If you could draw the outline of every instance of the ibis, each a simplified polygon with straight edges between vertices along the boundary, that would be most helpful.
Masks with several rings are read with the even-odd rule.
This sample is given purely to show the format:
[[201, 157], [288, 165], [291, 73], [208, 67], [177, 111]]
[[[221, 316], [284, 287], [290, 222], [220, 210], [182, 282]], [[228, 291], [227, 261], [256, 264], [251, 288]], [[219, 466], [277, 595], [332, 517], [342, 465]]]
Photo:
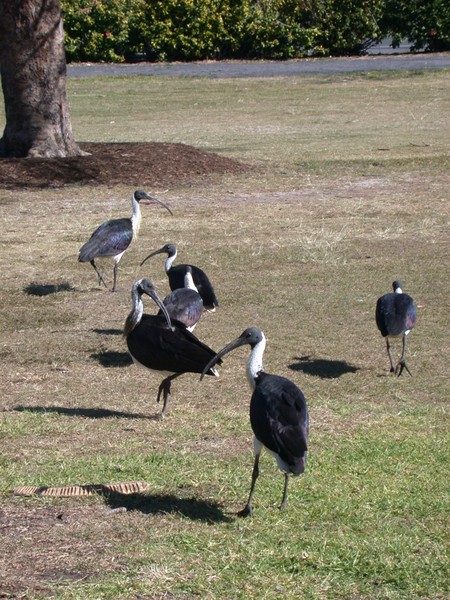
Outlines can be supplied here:
[[[163, 303], [172, 319], [179, 321], [184, 324], [189, 331], [193, 331], [202, 314], [204, 309], [203, 305], [203, 301], [193, 281], [192, 274], [192, 268], [188, 266], [185, 276], [185, 287], [176, 289], [170, 293], [164, 298]], [[162, 314], [161, 309], [159, 314]]]
[[[406, 349], [406, 342], [407, 336], [414, 326], [416, 321], [416, 307], [413, 298], [402, 291], [402, 285], [399, 280], [395, 280], [392, 285], [393, 291], [382, 296], [377, 300], [375, 316], [378, 328], [382, 336], [386, 338], [386, 347], [391, 367], [390, 372], [394, 373], [398, 376], [402, 375], [404, 369], [411, 375], [405, 359]], [[402, 354], [398, 364], [394, 366], [390, 343], [390, 338], [402, 336]]]
[[259, 474], [259, 460], [262, 449], [266, 448], [275, 458], [278, 466], [285, 476], [283, 495], [280, 509], [286, 508], [289, 477], [299, 475], [304, 472], [306, 464], [309, 423], [307, 404], [303, 393], [295, 384], [285, 377], [269, 374], [264, 371], [262, 361], [266, 343], [264, 333], [256, 326], [247, 329], [238, 337], [223, 348], [206, 366], [201, 377], [210, 369], [226, 354], [236, 348], [246, 344], [250, 345], [251, 351], [247, 366], [247, 376], [253, 393], [250, 402], [250, 421], [254, 436], [254, 462], [250, 492], [246, 505], [238, 514], [242, 516], [249, 516], [253, 514], [252, 502], [255, 484]]
[[[180, 322], [171, 319], [152, 282], [147, 279], [140, 279], [133, 284], [131, 293], [132, 301], [132, 309], [127, 318], [125, 324], [123, 334], [126, 339], [128, 350], [135, 364], [139, 365], [147, 369], [165, 374], [166, 376], [158, 388], [157, 402], [163, 397], [163, 406], [161, 417], [166, 415], [172, 381], [184, 373], [204, 373], [210, 375], [218, 376], [217, 372], [213, 367], [206, 369], [206, 365], [216, 353], [201, 341]], [[162, 314], [153, 315], [145, 314], [142, 299], [144, 293], [151, 297], [160, 308]]]
[[152, 252], [141, 262], [141, 267], [150, 257], [163, 253], [168, 254], [165, 263], [165, 270], [169, 280], [169, 284], [172, 291], [176, 289], [184, 287], [184, 278], [188, 267], [191, 267], [193, 280], [198, 292], [202, 298], [205, 309], [212, 311], [219, 305], [214, 289], [208, 277], [204, 271], [198, 267], [193, 265], [184, 264], [172, 265], [177, 256], [177, 247], [172, 243], [167, 243], [161, 248]]
[[107, 286], [103, 275], [96, 265], [95, 258], [113, 257], [114, 261], [114, 277], [112, 291], [116, 291], [117, 287], [117, 281], [118, 265], [124, 253], [128, 248], [133, 240], [138, 234], [141, 221], [141, 216], [140, 203], [143, 201], [153, 201], [161, 205], [173, 214], [171, 210], [165, 203], [141, 190], [136, 190], [131, 197], [132, 209], [132, 214], [131, 218], [126, 218], [114, 219], [106, 221], [97, 228], [92, 234], [90, 238], [80, 249], [78, 259], [81, 262], [90, 262], [97, 274], [99, 285]]

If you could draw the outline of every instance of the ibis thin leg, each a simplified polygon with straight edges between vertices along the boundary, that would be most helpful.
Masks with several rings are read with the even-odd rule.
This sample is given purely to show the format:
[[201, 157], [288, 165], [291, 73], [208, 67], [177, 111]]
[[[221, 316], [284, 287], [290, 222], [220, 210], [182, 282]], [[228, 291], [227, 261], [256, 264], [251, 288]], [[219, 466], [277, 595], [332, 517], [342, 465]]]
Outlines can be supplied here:
[[242, 517], [252, 516], [253, 512], [252, 503], [252, 499], [254, 491], [255, 484], [257, 479], [259, 475], [259, 464], [260, 452], [255, 455], [253, 470], [252, 473], [252, 477], [250, 493], [245, 507], [237, 514]]
[[94, 259], [93, 258], [90, 262], [97, 274], [98, 278], [98, 284], [100, 285], [103, 283], [104, 286], [107, 287], [107, 285], [104, 279], [102, 274], [98, 268], [96, 264]]
[[161, 414], [161, 418], [167, 415], [168, 398], [170, 394], [171, 384], [172, 380], [180, 376], [182, 373], [176, 373], [164, 379], [160, 385], [158, 391], [157, 402], [159, 403], [162, 393], [163, 395], [163, 408]]
[[391, 367], [390, 372], [394, 373], [395, 372], [395, 368], [392, 355], [389, 339], [390, 338], [386, 337], [386, 347], [388, 355], [390, 362]]
[[397, 366], [395, 371], [397, 375], [397, 376], [401, 376], [404, 369], [408, 372], [411, 377], [413, 375], [412, 374], [408, 367], [407, 367], [405, 358], [406, 352], [406, 335], [403, 335], [402, 342], [403, 342], [402, 353], [400, 360]]
[[280, 510], [284, 510], [286, 508], [287, 504], [287, 495], [289, 479], [289, 474], [285, 472], [285, 476], [284, 489], [283, 494], [282, 501], [279, 508]]
[[113, 275], [114, 279], [113, 280], [113, 284], [112, 291], [115, 292], [117, 288], [117, 282], [118, 266], [118, 262], [116, 262], [114, 268]]

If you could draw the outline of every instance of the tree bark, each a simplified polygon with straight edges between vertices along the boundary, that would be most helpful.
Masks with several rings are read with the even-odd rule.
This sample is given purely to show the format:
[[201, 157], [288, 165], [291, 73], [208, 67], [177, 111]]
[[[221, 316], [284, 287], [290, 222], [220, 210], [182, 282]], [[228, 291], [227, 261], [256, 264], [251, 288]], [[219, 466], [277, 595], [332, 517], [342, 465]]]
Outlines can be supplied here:
[[67, 97], [66, 82], [66, 62], [64, 48], [64, 37], [61, 13], [60, 0], [0, 0], [0, 72], [5, 105], [6, 123], [3, 136], [0, 140], [0, 157], [63, 157], [83, 155], [73, 136]]

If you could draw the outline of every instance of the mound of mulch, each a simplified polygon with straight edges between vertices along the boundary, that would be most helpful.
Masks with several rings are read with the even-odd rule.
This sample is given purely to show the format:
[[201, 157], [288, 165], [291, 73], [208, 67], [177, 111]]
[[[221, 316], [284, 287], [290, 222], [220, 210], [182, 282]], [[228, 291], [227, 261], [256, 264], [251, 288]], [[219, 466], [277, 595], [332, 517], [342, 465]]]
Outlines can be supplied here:
[[212, 174], [237, 173], [247, 172], [249, 167], [235, 160], [214, 153], [206, 152], [184, 144], [158, 143], [80, 143], [80, 148], [91, 155], [68, 158], [0, 158], [0, 185], [7, 189], [24, 188], [62, 187], [68, 184], [103, 185], [116, 185], [121, 184], [145, 186], [165, 186], [194, 179]]

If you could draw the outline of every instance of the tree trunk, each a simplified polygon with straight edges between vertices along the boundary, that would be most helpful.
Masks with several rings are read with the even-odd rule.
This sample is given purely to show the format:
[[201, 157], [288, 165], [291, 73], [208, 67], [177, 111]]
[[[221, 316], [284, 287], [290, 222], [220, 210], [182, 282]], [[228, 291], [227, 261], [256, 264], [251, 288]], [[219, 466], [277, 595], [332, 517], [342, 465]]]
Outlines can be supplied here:
[[63, 157], [83, 155], [73, 136], [68, 105], [66, 86], [66, 62], [63, 41], [63, 29], [61, 13], [60, 0], [0, 0], [0, 71], [5, 104], [6, 124], [0, 144], [0, 157]]

